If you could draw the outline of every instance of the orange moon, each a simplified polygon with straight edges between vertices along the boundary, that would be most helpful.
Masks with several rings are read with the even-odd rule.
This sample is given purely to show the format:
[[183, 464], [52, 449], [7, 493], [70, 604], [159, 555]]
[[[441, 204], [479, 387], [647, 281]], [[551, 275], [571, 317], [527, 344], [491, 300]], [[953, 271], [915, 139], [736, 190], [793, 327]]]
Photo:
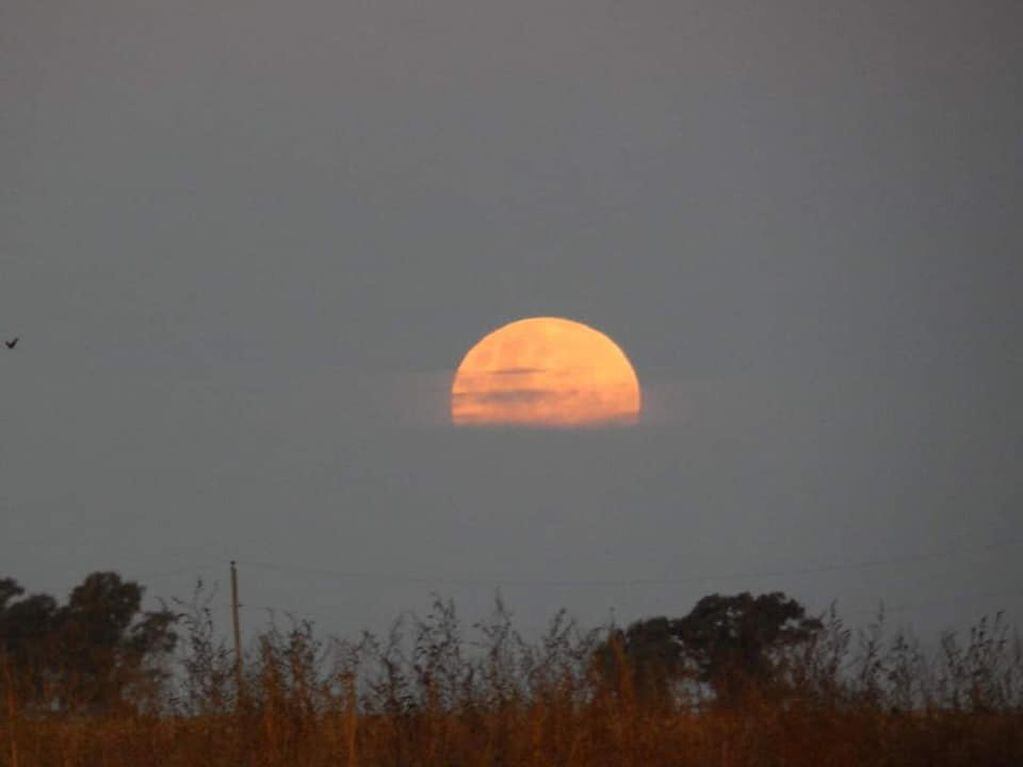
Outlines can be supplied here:
[[451, 393], [451, 418], [454, 425], [518, 425], [536, 427], [567, 427], [636, 424], [641, 410], [641, 392], [638, 378], [628, 358], [619, 346], [606, 335], [582, 323], [555, 317], [534, 317], [509, 323], [483, 337], [465, 355], [454, 377]]

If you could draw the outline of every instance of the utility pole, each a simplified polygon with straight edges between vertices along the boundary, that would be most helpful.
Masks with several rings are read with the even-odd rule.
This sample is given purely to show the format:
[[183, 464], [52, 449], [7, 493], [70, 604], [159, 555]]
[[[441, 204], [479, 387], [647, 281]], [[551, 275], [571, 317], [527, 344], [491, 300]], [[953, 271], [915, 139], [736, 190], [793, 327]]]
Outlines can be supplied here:
[[233, 559], [230, 563], [231, 591], [231, 606], [235, 659], [235, 670], [237, 697], [239, 705], [244, 696], [243, 659], [239, 612], [238, 583], [236, 563]]

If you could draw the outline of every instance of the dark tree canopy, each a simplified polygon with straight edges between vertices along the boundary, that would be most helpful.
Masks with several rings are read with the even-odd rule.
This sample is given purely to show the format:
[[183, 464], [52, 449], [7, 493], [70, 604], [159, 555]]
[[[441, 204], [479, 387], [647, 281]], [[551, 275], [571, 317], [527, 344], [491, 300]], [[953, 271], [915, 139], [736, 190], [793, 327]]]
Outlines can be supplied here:
[[625, 631], [614, 631], [608, 641], [597, 650], [597, 661], [602, 673], [620, 675], [624, 669], [620, 666], [623, 661], [627, 664], [637, 694], [646, 700], [656, 699], [665, 700], [670, 696], [672, 683], [682, 675], [684, 668], [684, 659], [681, 646], [672, 633], [672, 622], [664, 616], [632, 623]]
[[713, 686], [720, 701], [733, 698], [750, 684], [763, 684], [770, 681], [776, 669], [777, 654], [781, 650], [810, 640], [823, 627], [819, 619], [806, 617], [805, 607], [780, 592], [754, 596], [745, 592], [734, 596], [712, 595], [702, 598], [689, 614], [673, 623], [672, 633], [681, 644], [687, 657], [694, 665], [700, 680]]
[[720, 703], [727, 705], [752, 687], [762, 688], [777, 680], [780, 657], [784, 650], [812, 639], [822, 627], [821, 620], [806, 615], [804, 606], [779, 591], [754, 597], [745, 592], [734, 596], [712, 595], [702, 598], [688, 614], [680, 618], [655, 617], [631, 624], [624, 632], [618, 631], [597, 651], [597, 662], [603, 673], [621, 673], [617, 660], [627, 661], [637, 693], [646, 697], [671, 695], [672, 686], [683, 679], [709, 685]]
[[143, 588], [134, 582], [122, 580], [116, 572], [98, 572], [90, 575], [72, 591], [65, 606], [48, 595], [24, 596], [24, 589], [11, 578], [0, 579], [0, 652], [18, 680], [23, 694], [40, 705], [47, 706], [100, 708], [118, 703], [128, 694], [156, 681], [161, 675], [160, 663], [175, 647], [174, 614], [167, 610], [142, 611]]

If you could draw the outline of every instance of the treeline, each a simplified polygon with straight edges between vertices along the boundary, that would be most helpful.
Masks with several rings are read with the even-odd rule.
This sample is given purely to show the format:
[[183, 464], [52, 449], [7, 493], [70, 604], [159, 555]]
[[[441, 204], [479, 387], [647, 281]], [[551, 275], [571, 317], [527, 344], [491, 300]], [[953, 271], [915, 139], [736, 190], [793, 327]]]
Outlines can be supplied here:
[[179, 616], [167, 609], [146, 612], [142, 608], [143, 587], [133, 582], [127, 582], [114, 572], [94, 572], [72, 590], [65, 604], [46, 594], [26, 595], [23, 587], [11, 578], [0, 578], [0, 661], [3, 665], [4, 679], [12, 694], [36, 710], [63, 711], [104, 711], [115, 705], [158, 699], [169, 677], [169, 661], [178, 639], [174, 629]]
[[1018, 637], [998, 616], [981, 621], [964, 635], [948, 634], [928, 649], [901, 632], [888, 632], [882, 617], [866, 630], [850, 630], [834, 610], [816, 617], [782, 593], [706, 596], [684, 615], [652, 617], [626, 626], [584, 630], [561, 611], [540, 638], [522, 638], [500, 600], [488, 620], [466, 626], [451, 603], [438, 599], [424, 616], [401, 619], [386, 636], [321, 637], [310, 623], [290, 619], [270, 624], [250, 643], [239, 684], [233, 655], [215, 629], [209, 592], [200, 588], [192, 598], [151, 612], [141, 609], [142, 588], [111, 573], [96, 573], [73, 591], [64, 605], [46, 596], [26, 596], [17, 584], [5, 580], [0, 605], [0, 644], [7, 715], [0, 733], [0, 765], [96, 764], [511, 765], [581, 764], [785, 765], [1017, 765], [1023, 763], [1023, 655]]

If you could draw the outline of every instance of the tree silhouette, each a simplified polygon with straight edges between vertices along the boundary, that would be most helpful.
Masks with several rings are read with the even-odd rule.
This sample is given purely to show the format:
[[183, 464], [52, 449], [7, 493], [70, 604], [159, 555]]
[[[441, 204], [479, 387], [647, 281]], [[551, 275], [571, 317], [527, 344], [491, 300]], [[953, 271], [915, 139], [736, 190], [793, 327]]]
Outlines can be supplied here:
[[72, 591], [66, 605], [61, 606], [49, 595], [34, 595], [21, 598], [25, 590], [13, 579], [0, 579], [0, 650], [17, 674], [22, 692], [39, 705], [67, 708], [98, 709], [111, 706], [159, 682], [163, 675], [161, 663], [176, 645], [175, 614], [165, 609], [147, 612], [140, 609], [144, 589], [135, 582], [125, 581], [115, 572], [98, 572], [90, 575]]
[[820, 619], [806, 617], [805, 607], [780, 591], [753, 597], [748, 591], [734, 596], [711, 595], [702, 598], [688, 615], [673, 623], [672, 634], [680, 643], [687, 659], [694, 664], [699, 680], [712, 686], [719, 701], [726, 704], [735, 702], [750, 686], [763, 686], [775, 680], [780, 650], [811, 640], [823, 628]]
[[672, 621], [663, 616], [635, 622], [626, 629], [613, 631], [607, 642], [603, 643], [596, 651], [596, 658], [600, 672], [617, 686], [621, 680], [621, 674], [627, 669], [636, 693], [642, 700], [666, 702], [670, 699], [674, 683], [684, 676], [685, 661], [680, 644], [672, 632]]
[[702, 598], [686, 616], [674, 620], [662, 616], [634, 622], [624, 631], [616, 631], [597, 649], [595, 658], [599, 670], [607, 679], [614, 680], [622, 671], [620, 660], [626, 663], [637, 694], [646, 699], [669, 700], [678, 682], [686, 680], [710, 686], [719, 704], [730, 705], [754, 688], [763, 689], [778, 682], [783, 650], [810, 640], [823, 628], [819, 619], [806, 617], [804, 606], [780, 592], [754, 596], [746, 592], [734, 596], [712, 595]]
[[4, 578], [0, 580], [0, 654], [4, 663], [17, 671], [21, 696], [33, 699], [43, 696], [52, 661], [56, 654], [55, 642], [58, 608], [57, 601], [48, 595], [36, 594], [13, 601], [25, 593], [23, 588], [13, 579]]

